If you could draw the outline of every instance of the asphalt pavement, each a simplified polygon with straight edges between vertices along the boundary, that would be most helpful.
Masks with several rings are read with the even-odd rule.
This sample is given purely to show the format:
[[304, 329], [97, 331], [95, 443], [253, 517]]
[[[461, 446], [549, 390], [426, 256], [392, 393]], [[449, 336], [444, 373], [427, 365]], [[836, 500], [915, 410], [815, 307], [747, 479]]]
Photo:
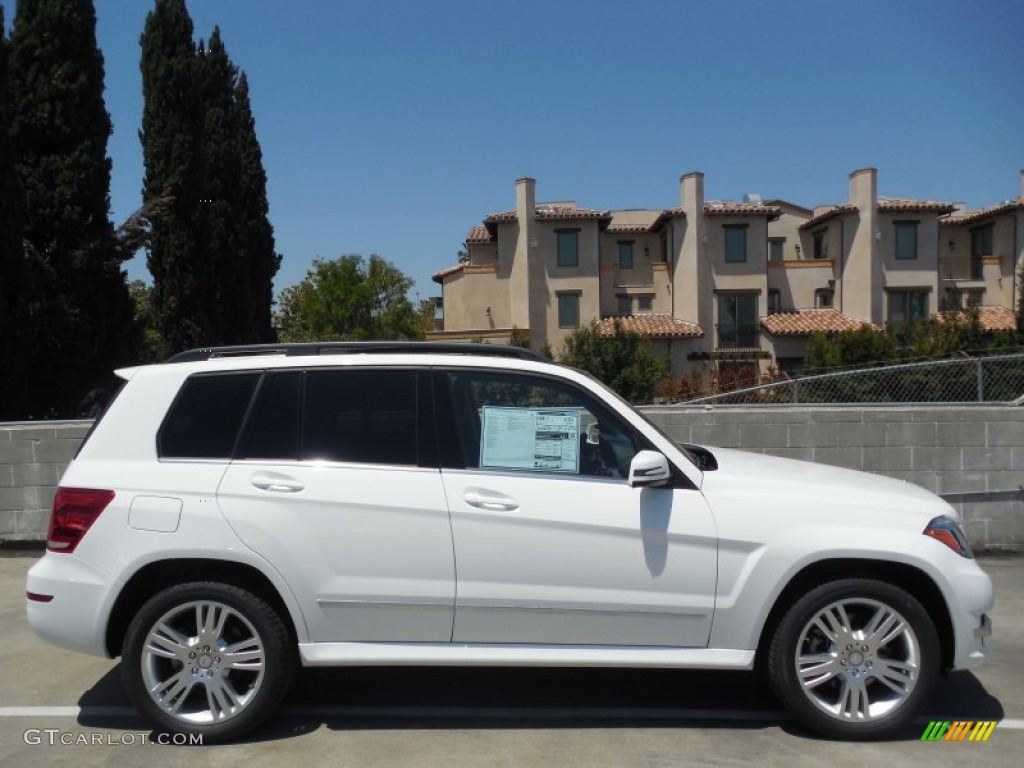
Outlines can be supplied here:
[[[692, 765], [825, 766], [906, 765], [1019, 766], [1024, 743], [1024, 576], [1024, 558], [988, 558], [981, 561], [997, 585], [991, 659], [975, 672], [955, 673], [945, 680], [922, 720], [896, 740], [872, 743], [831, 742], [814, 736], [789, 719], [756, 674], [681, 671], [365, 668], [304, 670], [277, 716], [244, 742], [218, 746], [159, 745], [168, 735], [156, 733], [134, 712], [122, 690], [118, 662], [68, 653], [38, 640], [27, 626], [24, 607], [25, 575], [35, 556], [0, 556], [0, 765], [148, 766], [178, 765], [256, 768], [285, 765], [377, 766], [423, 768], [627, 766], [631, 768]], [[987, 742], [921, 742], [927, 720], [999, 721]]]

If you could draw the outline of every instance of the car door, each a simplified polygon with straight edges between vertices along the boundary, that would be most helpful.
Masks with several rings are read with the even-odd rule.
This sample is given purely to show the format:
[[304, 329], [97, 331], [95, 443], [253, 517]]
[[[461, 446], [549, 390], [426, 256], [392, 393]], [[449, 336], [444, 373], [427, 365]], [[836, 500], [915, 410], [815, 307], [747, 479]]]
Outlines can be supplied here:
[[646, 442], [609, 404], [569, 382], [537, 375], [483, 370], [450, 370], [438, 373], [438, 422], [456, 427], [449, 431], [441, 430], [443, 483], [450, 507], [457, 566], [457, 593], [454, 642], [697, 647], [707, 645], [713, 615], [717, 550], [714, 521], [702, 494], [680, 474], [671, 487], [639, 489], [628, 486], [629, 463]]
[[220, 484], [217, 503], [240, 538], [281, 573], [299, 598], [312, 640], [320, 642], [361, 641], [448, 642], [451, 638], [454, 604], [454, 558], [447, 505], [437, 464], [433, 431], [421, 421], [431, 414], [429, 375], [410, 369], [375, 369], [341, 368], [270, 372], [265, 376], [234, 459]]

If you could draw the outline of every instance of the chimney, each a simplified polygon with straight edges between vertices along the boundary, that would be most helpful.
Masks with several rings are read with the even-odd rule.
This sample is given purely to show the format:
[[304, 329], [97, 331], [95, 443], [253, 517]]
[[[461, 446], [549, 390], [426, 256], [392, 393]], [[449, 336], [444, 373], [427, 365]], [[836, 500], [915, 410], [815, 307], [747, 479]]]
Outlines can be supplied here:
[[516, 181], [516, 213], [521, 229], [525, 222], [533, 222], [535, 213], [535, 193], [536, 181], [531, 178], [521, 178]]
[[873, 168], [863, 168], [850, 173], [850, 203], [858, 207], [863, 215], [869, 208], [873, 210], [877, 197], [877, 170]]
[[688, 215], [692, 215], [691, 212], [698, 211], [703, 212], [704, 196], [704, 174], [700, 172], [691, 172], [683, 175], [680, 179], [680, 206], [686, 210]]
[[536, 237], [535, 210], [536, 206], [535, 195], [536, 181], [531, 178], [521, 178], [516, 181], [516, 213], [518, 230], [514, 254], [509, 276], [512, 324], [518, 328], [531, 330], [531, 345], [544, 330], [531, 326], [530, 307], [530, 259], [532, 244]]

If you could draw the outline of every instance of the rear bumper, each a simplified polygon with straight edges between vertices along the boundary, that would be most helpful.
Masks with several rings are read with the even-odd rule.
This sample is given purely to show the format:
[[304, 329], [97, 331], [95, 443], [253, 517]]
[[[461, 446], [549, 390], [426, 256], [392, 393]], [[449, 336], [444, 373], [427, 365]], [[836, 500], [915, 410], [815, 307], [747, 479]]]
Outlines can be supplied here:
[[106, 648], [106, 627], [112, 604], [121, 587], [121, 583], [88, 565], [73, 554], [60, 554], [48, 553], [29, 570], [26, 585], [27, 592], [42, 599], [27, 599], [27, 617], [30, 626], [41, 638], [57, 646], [95, 656], [109, 657]]

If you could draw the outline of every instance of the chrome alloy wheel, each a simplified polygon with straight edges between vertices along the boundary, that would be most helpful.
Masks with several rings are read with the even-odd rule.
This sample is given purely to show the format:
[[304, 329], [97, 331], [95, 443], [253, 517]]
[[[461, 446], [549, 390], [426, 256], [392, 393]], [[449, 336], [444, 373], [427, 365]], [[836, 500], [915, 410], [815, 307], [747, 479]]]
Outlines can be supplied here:
[[259, 691], [264, 679], [266, 658], [264, 643], [253, 625], [245, 616], [224, 603], [213, 601], [192, 601], [176, 606], [161, 616], [153, 625], [146, 637], [140, 660], [142, 676], [148, 694], [159, 708], [177, 720], [191, 724], [214, 724], [228, 721], [243, 712]]
[[918, 682], [921, 666], [920, 644], [912, 626], [901, 614], [885, 603], [869, 598], [847, 598], [832, 602], [813, 616], [801, 630], [794, 658], [797, 675], [803, 694], [821, 711], [841, 721], [868, 722], [889, 716], [908, 699]]

